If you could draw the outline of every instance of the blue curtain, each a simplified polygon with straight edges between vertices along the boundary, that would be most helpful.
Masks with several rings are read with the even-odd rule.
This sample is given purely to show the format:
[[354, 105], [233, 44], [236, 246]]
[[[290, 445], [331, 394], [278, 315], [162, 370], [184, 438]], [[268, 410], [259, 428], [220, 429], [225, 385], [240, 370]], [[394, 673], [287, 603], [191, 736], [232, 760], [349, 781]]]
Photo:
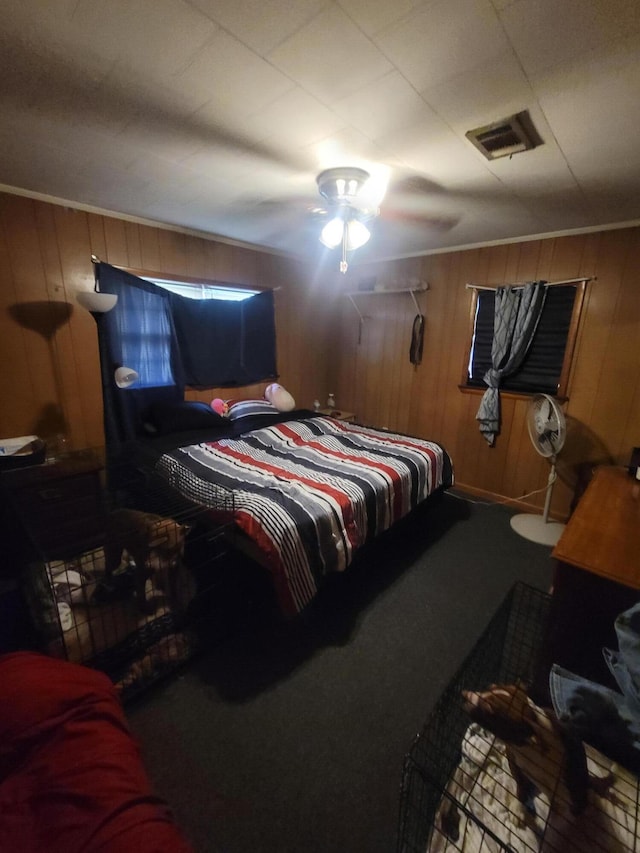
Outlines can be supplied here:
[[[211, 299], [195, 300], [179, 295], [104, 263], [95, 266], [101, 291], [118, 295], [116, 306], [110, 312], [95, 316], [98, 325], [107, 447], [116, 448], [139, 434], [144, 411], [154, 402], [176, 402], [183, 399], [185, 385], [204, 388], [240, 386], [277, 378], [274, 298], [272, 291], [265, 291], [241, 302]], [[117, 388], [113, 372], [119, 365], [134, 369], [139, 375], [138, 381], [128, 389]]]
[[170, 293], [170, 302], [182, 359], [186, 384], [195, 387], [229, 387], [246, 385], [277, 378], [275, 317], [273, 292], [268, 290], [241, 301], [232, 301], [211, 299], [195, 300]]
[[[143, 412], [154, 402], [176, 402], [184, 398], [184, 381], [179, 349], [170, 308], [167, 291], [102, 262], [96, 269], [101, 291], [116, 294], [119, 300], [109, 313], [95, 315], [98, 327], [103, 393], [105, 437], [108, 450], [116, 451], [127, 441], [139, 434]], [[139, 380], [127, 389], [117, 388], [113, 373], [120, 366], [132, 367], [139, 375]]]

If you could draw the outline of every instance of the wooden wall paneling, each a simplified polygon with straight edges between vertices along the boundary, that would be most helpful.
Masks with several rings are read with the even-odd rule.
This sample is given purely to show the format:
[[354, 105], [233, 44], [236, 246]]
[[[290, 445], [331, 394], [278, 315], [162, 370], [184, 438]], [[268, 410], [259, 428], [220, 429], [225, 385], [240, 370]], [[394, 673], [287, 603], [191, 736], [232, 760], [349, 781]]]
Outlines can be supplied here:
[[535, 240], [533, 241], [519, 244], [520, 249], [517, 269], [515, 275], [518, 282], [539, 280], [541, 276], [539, 271], [540, 263], [541, 240]]
[[[62, 410], [63, 422], [60, 430], [66, 437], [69, 448], [86, 447], [87, 443], [81, 396], [78, 392], [79, 386], [73, 332], [75, 315], [84, 311], [77, 303], [75, 297], [78, 287], [73, 287], [75, 280], [65, 284], [54, 210], [51, 205], [38, 203], [35, 207], [37, 230], [41, 250], [46, 283], [50, 299], [68, 304], [71, 313], [69, 319], [63, 322], [52, 337], [52, 349], [53, 365], [60, 387], [60, 403]], [[79, 281], [80, 287], [83, 283], [81, 275]]]
[[524, 244], [519, 242], [518, 243], [508, 244], [508, 249], [504, 275], [505, 277], [505, 282], [511, 282], [515, 283], [519, 281], [518, 275], [521, 263], [521, 257]]
[[[456, 294], [451, 310], [455, 311], [458, 325], [458, 351], [451, 353], [451, 373], [449, 385], [451, 389], [446, 402], [446, 414], [443, 424], [443, 442], [453, 457], [457, 480], [464, 481], [468, 479], [469, 461], [478, 437], [475, 416], [479, 403], [480, 395], [464, 394], [457, 388], [462, 376], [471, 326], [471, 316], [470, 307], [472, 303], [471, 293], [465, 286], [467, 282], [474, 281], [477, 274], [481, 278], [487, 275], [488, 267], [488, 253], [481, 249], [474, 253], [456, 253], [452, 254], [445, 281], [446, 290]], [[442, 318], [441, 323], [456, 322], [455, 318]], [[476, 274], [475, 268], [475, 263], [479, 268]]]
[[375, 407], [372, 403], [372, 398], [375, 393], [377, 378], [376, 371], [377, 367], [376, 348], [382, 332], [382, 322], [376, 309], [376, 305], [371, 305], [366, 308], [367, 319], [364, 324], [363, 337], [364, 353], [366, 357], [361, 363], [361, 372], [357, 380], [363, 384], [365, 390], [364, 403], [364, 412], [367, 424], [377, 424], [377, 413]]
[[255, 286], [262, 286], [262, 276], [260, 266], [258, 262], [259, 256], [257, 252], [245, 248], [237, 247], [235, 254], [234, 280], [239, 283], [253, 284]]
[[[107, 255], [105, 231], [104, 226], [104, 217], [93, 213], [86, 213], [87, 226], [89, 231], [89, 237], [91, 254], [95, 255], [100, 260], [106, 262]], [[93, 289], [93, 283], [89, 289]]]
[[139, 232], [140, 238], [141, 264], [142, 269], [161, 271], [160, 233], [159, 229], [150, 226], [142, 225]]
[[[434, 286], [439, 285], [444, 292], [443, 321], [438, 319], [435, 303], [431, 318], [432, 326], [441, 326], [444, 336], [443, 354], [447, 355], [442, 372], [442, 403], [439, 407], [439, 425], [434, 437], [443, 443], [448, 440], [449, 445], [454, 444], [461, 413], [463, 409], [463, 397], [458, 388], [463, 368], [464, 355], [467, 346], [470, 327], [469, 320], [469, 307], [471, 294], [461, 279], [466, 271], [449, 255], [446, 259], [441, 256], [435, 269], [442, 267], [442, 276], [434, 275]], [[469, 258], [469, 263], [473, 262], [477, 271], [481, 271], [482, 265], [479, 251], [475, 250]], [[471, 427], [475, 426], [475, 421], [471, 421]]]
[[585, 250], [585, 235], [575, 235], [556, 238], [554, 248], [552, 265], [553, 271], [553, 280], [561, 280], [573, 278], [579, 275], [582, 267], [582, 261]]
[[554, 238], [540, 240], [540, 250], [537, 271], [537, 275], [539, 279], [543, 279], [547, 281], [552, 281], [552, 276], [551, 271], [556, 239]]
[[132, 266], [129, 261], [128, 249], [126, 235], [125, 222], [110, 216], [103, 216], [106, 248], [106, 257], [99, 259], [112, 265], [125, 267]]
[[403, 294], [397, 297], [391, 297], [397, 301], [398, 314], [395, 326], [397, 334], [396, 339], [396, 357], [399, 367], [399, 401], [394, 406], [393, 413], [395, 417], [396, 427], [401, 432], [409, 431], [410, 415], [410, 400], [416, 368], [411, 363], [409, 357], [413, 321], [416, 314], [415, 307], [408, 294]]
[[346, 297], [338, 296], [335, 302], [335, 319], [331, 324], [333, 328], [324, 352], [331, 355], [329, 363], [336, 366], [332, 374], [337, 380], [334, 387], [330, 378], [326, 378], [327, 386], [319, 391], [318, 398], [323, 406], [326, 401], [327, 392], [333, 390], [336, 395], [336, 401], [347, 410], [354, 411], [359, 418], [363, 418], [362, 411], [363, 400], [359, 374], [359, 360], [362, 343], [358, 343], [359, 334], [364, 331], [360, 326], [360, 319], [352, 304]]
[[575, 363], [571, 393], [566, 412], [585, 424], [589, 424], [594, 436], [604, 440], [604, 435], [600, 432], [601, 424], [597, 423], [597, 410], [602, 380], [603, 358], [611, 337], [617, 299], [628, 251], [633, 239], [631, 229], [602, 233], [595, 273], [598, 279], [589, 283], [581, 330], [574, 358]]
[[22, 326], [25, 343], [25, 358], [29, 373], [32, 396], [30, 421], [27, 432], [47, 437], [62, 431], [64, 415], [61, 396], [58, 392], [52, 357], [53, 339], [47, 330], [51, 320], [48, 296], [37, 230], [34, 201], [20, 196], [10, 210], [3, 208], [3, 223], [17, 301], [9, 309], [12, 322]]
[[[388, 424], [391, 411], [390, 393], [392, 384], [399, 378], [396, 371], [398, 354], [397, 347], [397, 324], [402, 312], [400, 302], [402, 298], [396, 295], [378, 297], [371, 295], [360, 301], [366, 306], [372, 317], [371, 326], [372, 359], [370, 363], [368, 378], [368, 396], [367, 403], [369, 415], [368, 423], [382, 425], [383, 420]], [[401, 413], [397, 411], [393, 413], [394, 422]]]
[[511, 424], [509, 438], [509, 464], [505, 466], [501, 494], [516, 497], [526, 492], [526, 466], [525, 462], [530, 454], [535, 452], [530, 440], [527, 424], [528, 401], [519, 400], [514, 407], [513, 418]]
[[[373, 303], [372, 307], [376, 309], [376, 322], [381, 333], [378, 348], [380, 362], [376, 378], [374, 375], [373, 394], [371, 403], [377, 425], [395, 429], [396, 419], [399, 413], [392, 401], [396, 374], [396, 360], [398, 356], [398, 327], [402, 321], [403, 313], [400, 305], [401, 297], [395, 296], [369, 296], [359, 301], [363, 303]], [[388, 426], [392, 423], [393, 427]]]
[[214, 258], [215, 264], [213, 277], [219, 280], [232, 282], [234, 278], [233, 247], [224, 243], [217, 243]]
[[209, 271], [207, 265], [207, 255], [205, 245], [207, 241], [188, 234], [185, 239], [185, 246], [187, 267], [184, 271], [184, 275], [195, 278], [210, 278]]
[[125, 236], [127, 248], [128, 264], [130, 268], [139, 269], [142, 267], [142, 253], [140, 237], [140, 225], [126, 220], [125, 225]]
[[187, 267], [186, 246], [186, 235], [175, 231], [160, 229], [160, 255], [161, 263], [160, 270], [165, 271], [170, 274], [175, 275], [185, 274], [184, 271]]
[[640, 369], [638, 369], [635, 379], [633, 390], [629, 389], [629, 396], [630, 400], [627, 421], [622, 439], [621, 456], [621, 464], [627, 465], [630, 457], [631, 453], [633, 447], [640, 447]]
[[425, 332], [423, 357], [421, 365], [414, 370], [411, 392], [413, 406], [410, 430], [429, 439], [437, 433], [436, 425], [445, 406], [446, 391], [443, 385], [445, 374], [444, 366], [447, 356], [449, 330], [444, 323], [438, 322], [437, 318], [446, 316], [445, 308], [450, 291], [446, 279], [449, 255], [438, 256], [427, 268], [423, 264], [422, 273], [424, 278], [429, 284], [429, 290], [419, 296], [425, 317]]
[[638, 259], [640, 255], [640, 230], [629, 234], [630, 239], [626, 246], [626, 262], [622, 271], [611, 324], [611, 332], [602, 360], [601, 384], [598, 393], [598, 405], [592, 421], [596, 429], [600, 428], [615, 461], [622, 465], [628, 460], [631, 446], [627, 444], [627, 428], [634, 388], [640, 373], [640, 343], [638, 332], [640, 325], [640, 275], [638, 271]]
[[28, 359], [26, 332], [11, 316], [9, 309], [19, 301], [12, 269], [5, 223], [6, 216], [10, 216], [10, 210], [5, 215], [6, 197], [0, 196], [0, 320], [1, 324], [0, 343], [0, 360], [3, 365], [11, 364], [11, 370], [1, 370], [0, 375], [0, 398], [3, 402], [0, 408], [0, 437], [7, 438], [31, 433], [31, 425], [33, 418], [34, 398]]
[[[79, 399], [82, 415], [83, 428], [78, 425], [72, 425], [69, 438], [72, 447], [98, 447], [104, 444], [102, 394], [96, 323], [90, 314], [76, 305], [71, 318], [71, 336], [73, 353], [72, 394]], [[91, 236], [87, 214], [53, 205], [53, 216], [62, 274], [67, 294], [74, 294], [79, 290], [91, 290], [94, 282], [94, 272], [91, 260]], [[75, 417], [75, 411], [70, 413], [68, 421]], [[65, 374], [70, 371], [65, 365]]]

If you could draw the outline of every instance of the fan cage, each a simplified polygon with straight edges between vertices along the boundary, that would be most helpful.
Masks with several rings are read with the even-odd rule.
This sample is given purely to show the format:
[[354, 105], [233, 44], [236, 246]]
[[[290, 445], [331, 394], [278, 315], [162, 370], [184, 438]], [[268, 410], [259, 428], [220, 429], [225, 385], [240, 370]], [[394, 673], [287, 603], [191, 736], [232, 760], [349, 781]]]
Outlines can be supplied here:
[[[527, 426], [529, 435], [535, 450], [545, 458], [555, 458], [563, 448], [566, 434], [566, 422], [564, 414], [559, 404], [551, 395], [545, 394], [535, 395], [529, 404], [527, 415]], [[558, 429], [548, 434], [540, 430], [536, 418], [545, 402], [549, 405]], [[551, 442], [548, 437], [556, 432], [558, 436], [556, 442]], [[549, 442], [549, 447], [545, 447], [541, 440], [546, 435]], [[547, 423], [550, 423], [550, 419], [547, 415]]]

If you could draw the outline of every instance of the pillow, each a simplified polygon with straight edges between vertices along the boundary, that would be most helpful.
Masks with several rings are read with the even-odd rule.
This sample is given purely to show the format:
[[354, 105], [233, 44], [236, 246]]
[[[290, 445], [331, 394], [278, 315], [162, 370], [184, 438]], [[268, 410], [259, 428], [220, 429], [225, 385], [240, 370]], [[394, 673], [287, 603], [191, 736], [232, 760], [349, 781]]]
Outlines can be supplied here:
[[251, 399], [247, 400], [228, 401], [228, 412], [227, 417], [232, 421], [236, 421], [241, 418], [258, 415], [270, 415], [279, 416], [278, 409], [271, 403], [263, 399]]
[[284, 412], [292, 411], [295, 407], [295, 401], [293, 397], [284, 387], [277, 383], [271, 383], [265, 390], [265, 398], [275, 406], [279, 411]]
[[227, 419], [213, 411], [207, 403], [195, 401], [183, 401], [175, 403], [155, 403], [148, 408], [142, 419], [143, 431], [150, 435], [163, 435], [174, 432], [178, 432], [203, 428], [223, 428], [227, 426]]

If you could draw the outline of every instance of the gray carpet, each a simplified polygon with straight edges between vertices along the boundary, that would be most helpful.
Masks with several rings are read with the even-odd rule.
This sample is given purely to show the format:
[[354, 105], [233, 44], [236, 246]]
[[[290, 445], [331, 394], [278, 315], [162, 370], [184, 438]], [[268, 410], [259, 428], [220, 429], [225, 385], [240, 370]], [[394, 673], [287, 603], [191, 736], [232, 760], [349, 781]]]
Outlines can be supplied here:
[[342, 576], [327, 586], [303, 618], [284, 625], [273, 616], [266, 602], [238, 620], [237, 628], [167, 683], [152, 690], [128, 710], [132, 727], [141, 744], [144, 760], [158, 793], [169, 802], [177, 819], [197, 851], [239, 853], [391, 853], [395, 848], [403, 758], [441, 691], [473, 645], [501, 600], [517, 580], [547, 590], [552, 576], [551, 549], [525, 541], [511, 530], [507, 508], [480, 506], [446, 495], [438, 504], [418, 512], [380, 540]]

